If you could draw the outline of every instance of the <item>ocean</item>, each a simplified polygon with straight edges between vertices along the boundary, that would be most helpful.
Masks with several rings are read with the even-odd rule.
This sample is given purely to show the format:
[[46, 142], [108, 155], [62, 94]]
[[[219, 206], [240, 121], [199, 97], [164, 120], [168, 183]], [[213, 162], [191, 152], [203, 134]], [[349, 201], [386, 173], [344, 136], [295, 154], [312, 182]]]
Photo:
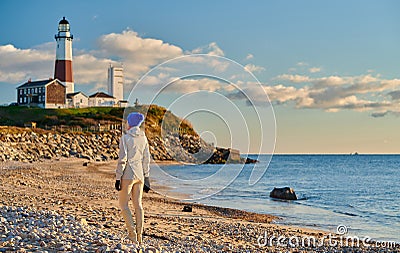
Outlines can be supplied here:
[[[158, 169], [153, 169], [152, 176], [157, 182], [169, 187], [169, 192], [165, 195], [178, 196], [185, 194], [188, 201], [275, 215], [283, 218], [276, 223], [302, 227], [309, 227], [334, 232], [339, 225], [346, 226], [349, 235], [356, 236], [362, 238], [367, 236], [374, 240], [400, 242], [400, 175], [400, 155], [274, 155], [268, 165], [271, 155], [250, 155], [249, 157], [258, 159], [260, 163], [252, 165], [178, 165], [162, 166]], [[300, 200], [294, 201], [278, 201], [270, 198], [269, 193], [275, 187], [286, 187], [292, 187]]]

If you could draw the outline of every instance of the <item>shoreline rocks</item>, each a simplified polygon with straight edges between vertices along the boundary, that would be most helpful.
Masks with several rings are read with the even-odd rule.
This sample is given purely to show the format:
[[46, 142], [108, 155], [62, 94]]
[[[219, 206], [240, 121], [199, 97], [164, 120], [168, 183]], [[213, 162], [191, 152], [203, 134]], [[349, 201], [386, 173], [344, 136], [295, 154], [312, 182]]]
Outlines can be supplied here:
[[[76, 132], [60, 133], [38, 129], [34, 129], [11, 127], [2, 127], [0, 130], [0, 162], [9, 161], [32, 162], [41, 161], [45, 159], [76, 158], [80, 158], [92, 161], [105, 161], [118, 159], [119, 145], [119, 141], [122, 134], [120, 130], [111, 130], [107, 132], [100, 132], [96, 133], [86, 132]], [[210, 163], [214, 164], [229, 163], [252, 163], [256, 161], [250, 159], [241, 158], [237, 150], [233, 150], [224, 148], [215, 148], [208, 144], [198, 136], [186, 134], [181, 135], [177, 134], [168, 134], [162, 138], [158, 136], [148, 138], [152, 158], [157, 161], [177, 161], [189, 163]]]
[[292, 188], [288, 187], [283, 187], [285, 188], [274, 188], [270, 193], [270, 197], [272, 198], [286, 200], [297, 200], [297, 197], [295, 192]]

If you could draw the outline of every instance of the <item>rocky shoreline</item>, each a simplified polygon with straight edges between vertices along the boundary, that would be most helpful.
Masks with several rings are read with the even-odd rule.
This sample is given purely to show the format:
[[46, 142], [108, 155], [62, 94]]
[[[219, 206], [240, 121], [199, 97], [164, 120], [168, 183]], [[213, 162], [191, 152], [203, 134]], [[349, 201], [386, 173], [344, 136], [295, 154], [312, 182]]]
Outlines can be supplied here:
[[[81, 158], [93, 161], [106, 161], [118, 159], [119, 145], [119, 141], [121, 134], [121, 130], [112, 130], [105, 132], [92, 133], [88, 132], [73, 132], [61, 133], [39, 129], [22, 128], [12, 127], [0, 127], [0, 161], [10, 161], [33, 162], [49, 159], [70, 158]], [[197, 136], [185, 134], [181, 135], [177, 134], [172, 134], [161, 137], [157, 136], [149, 138], [150, 152], [154, 161], [174, 161], [190, 163], [223, 163], [227, 162], [236, 163], [242, 163], [255, 162], [248, 159], [240, 158], [236, 160], [229, 159], [229, 155], [230, 149], [219, 148], [215, 148], [207, 144]]]

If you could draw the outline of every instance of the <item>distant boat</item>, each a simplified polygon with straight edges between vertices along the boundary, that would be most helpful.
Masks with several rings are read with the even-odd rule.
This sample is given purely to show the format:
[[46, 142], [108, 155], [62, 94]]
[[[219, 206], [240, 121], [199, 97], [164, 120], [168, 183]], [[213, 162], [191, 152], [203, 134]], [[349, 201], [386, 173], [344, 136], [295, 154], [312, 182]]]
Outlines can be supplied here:
[[350, 155], [354, 155], [355, 156], [359, 155], [358, 152], [353, 152], [355, 153], [350, 153]]

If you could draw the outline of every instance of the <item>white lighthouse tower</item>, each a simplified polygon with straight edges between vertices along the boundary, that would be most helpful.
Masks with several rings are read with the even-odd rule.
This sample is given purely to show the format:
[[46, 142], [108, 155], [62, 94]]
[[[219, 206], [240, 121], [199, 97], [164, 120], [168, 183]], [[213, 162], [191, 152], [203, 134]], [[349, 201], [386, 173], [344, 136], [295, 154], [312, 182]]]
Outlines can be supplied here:
[[59, 22], [58, 29], [58, 34], [54, 35], [57, 43], [56, 56], [55, 67], [54, 78], [60, 80], [66, 87], [66, 93], [73, 93], [74, 91], [73, 73], [72, 64], [72, 43], [73, 37], [70, 33], [70, 26], [68, 21], [64, 18]]
[[112, 96], [118, 100], [115, 102], [123, 101], [123, 88], [124, 84], [123, 67], [122, 65], [118, 67], [110, 64], [108, 71], [108, 93]]

